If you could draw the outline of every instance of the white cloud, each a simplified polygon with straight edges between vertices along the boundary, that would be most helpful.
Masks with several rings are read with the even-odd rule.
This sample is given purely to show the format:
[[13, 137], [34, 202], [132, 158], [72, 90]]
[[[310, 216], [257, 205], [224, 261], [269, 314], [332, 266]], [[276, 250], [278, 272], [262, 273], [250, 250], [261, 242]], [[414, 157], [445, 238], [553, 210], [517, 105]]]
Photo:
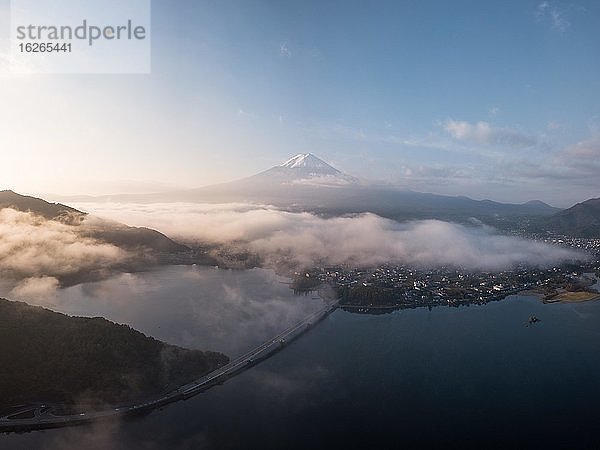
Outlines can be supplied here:
[[[405, 136], [355, 128], [334, 126], [306, 129], [325, 139], [339, 138], [362, 143], [397, 145], [398, 151], [394, 157], [378, 158], [369, 153], [359, 154], [362, 162], [373, 159], [387, 171], [382, 177], [381, 170], [374, 176], [384, 178], [385, 182], [420, 191], [458, 195], [469, 195], [479, 199], [486, 198], [509, 202], [523, 202], [533, 199], [541, 199], [551, 204], [566, 206], [599, 195], [600, 179], [597, 175], [599, 160], [588, 158], [584, 164], [578, 164], [585, 159], [576, 154], [587, 152], [595, 155], [594, 148], [600, 141], [600, 116], [592, 116], [587, 123], [591, 134], [569, 150], [559, 148], [553, 139], [566, 137], [568, 125], [550, 120], [540, 132], [524, 132], [516, 129], [496, 126], [488, 121], [471, 122], [451, 119], [434, 123], [438, 129], [421, 136]], [[457, 157], [451, 154], [467, 155]]]
[[476, 123], [470, 123], [466, 121], [458, 121], [450, 119], [443, 124], [444, 130], [456, 140], [481, 145], [500, 145], [514, 147], [529, 147], [534, 146], [538, 140], [534, 137], [516, 130], [494, 127], [489, 123], [484, 121], [480, 121]]
[[57, 290], [59, 286], [59, 282], [57, 278], [53, 277], [41, 276], [43, 277], [35, 277], [27, 278], [19, 282], [9, 293], [10, 298], [17, 300], [32, 300], [39, 305], [47, 305], [52, 304], [55, 299]]
[[536, 18], [540, 21], [545, 21], [549, 22], [553, 29], [563, 33], [570, 27], [570, 23], [562, 11], [560, 11], [549, 2], [547, 1], [543, 1], [536, 7], [535, 14]]
[[281, 57], [288, 57], [288, 58], [292, 56], [292, 52], [287, 42], [284, 42], [280, 44], [279, 52]]
[[564, 15], [556, 10], [552, 10], [551, 13], [552, 23], [554, 28], [561, 32], [565, 32], [570, 26], [570, 22], [564, 17]]
[[[68, 225], [9, 208], [0, 209], [0, 277], [18, 279], [40, 277], [57, 277], [75, 274], [83, 270], [97, 270], [125, 261], [129, 255], [118, 247], [84, 236], [85, 227]], [[32, 288], [29, 284], [22, 288]]]
[[576, 176], [588, 175], [597, 177], [600, 172], [600, 139], [592, 139], [579, 142], [560, 151], [555, 157], [553, 161], [557, 167], [573, 169], [577, 171]]
[[550, 7], [550, 5], [547, 1], [544, 1], [537, 5], [535, 15], [536, 13], [536, 17], [541, 18], [545, 16], [547, 11]]
[[492, 127], [487, 122], [479, 122], [474, 125], [464, 121], [460, 121], [448, 120], [443, 128], [453, 137], [459, 140], [472, 141], [483, 144], [488, 144], [492, 143], [493, 135]]
[[522, 261], [537, 265], [552, 265], [566, 259], [575, 258], [577, 254], [568, 250], [518, 238], [499, 235], [487, 227], [471, 227], [435, 220], [420, 221], [403, 224], [371, 214], [324, 219], [309, 213], [293, 213], [270, 207], [258, 207], [250, 205], [239, 205], [232, 207], [178, 203], [153, 205], [123, 204], [86, 204], [86, 209], [130, 224], [157, 228], [172, 236], [195, 241], [224, 243], [235, 241], [258, 253], [274, 265], [284, 255], [293, 255], [300, 263], [311, 264], [320, 259], [334, 264], [349, 263], [369, 265], [388, 262], [427, 266], [454, 265], [472, 269], [501, 269]]

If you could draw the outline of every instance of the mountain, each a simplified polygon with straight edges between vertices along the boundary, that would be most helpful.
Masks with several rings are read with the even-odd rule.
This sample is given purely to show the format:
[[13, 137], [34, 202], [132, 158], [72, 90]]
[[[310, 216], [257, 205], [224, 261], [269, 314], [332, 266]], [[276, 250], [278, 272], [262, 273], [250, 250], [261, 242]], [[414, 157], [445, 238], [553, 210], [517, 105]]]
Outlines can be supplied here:
[[557, 213], [545, 220], [544, 228], [550, 231], [561, 234], [578, 237], [593, 238], [600, 238], [600, 198], [594, 198], [577, 204], [572, 207]]
[[368, 184], [335, 168], [312, 154], [298, 154], [281, 164], [252, 176], [231, 182], [182, 191], [146, 196], [147, 201], [229, 202], [241, 202], [271, 204], [285, 209], [309, 211], [325, 215], [371, 212], [382, 216], [400, 220], [436, 218], [450, 220], [466, 220], [472, 217], [495, 223], [506, 218], [552, 215], [560, 210], [537, 200], [522, 204], [506, 204], [487, 200], [479, 201], [464, 197], [456, 197], [417, 192], [397, 187]]
[[86, 214], [68, 206], [58, 203], [51, 203], [38, 198], [18, 194], [10, 190], [0, 191], [0, 209], [8, 208], [12, 208], [20, 211], [27, 212], [31, 211], [49, 220], [58, 220], [64, 222], [75, 223], [80, 221], [84, 218]]
[[297, 173], [305, 177], [324, 174], [338, 176], [341, 172], [309, 152], [306, 154], [299, 154], [293, 157], [276, 167], [287, 169], [294, 169], [298, 171]]
[[279, 196], [283, 198], [288, 197], [298, 197], [298, 194], [307, 194], [315, 190], [321, 190], [328, 188], [336, 188], [357, 186], [361, 184], [357, 178], [344, 173], [310, 153], [305, 154], [299, 154], [280, 164], [255, 175], [228, 183], [219, 184], [182, 192], [194, 195], [196, 193], [203, 194], [231, 196], [236, 197], [241, 194], [243, 198], [261, 199], [267, 197]]
[[[243, 203], [271, 204], [283, 209], [295, 211], [308, 211], [327, 216], [367, 212], [398, 220], [425, 219], [433, 218], [446, 220], [465, 221], [473, 217], [494, 225], [501, 225], [502, 221], [525, 217], [545, 217], [561, 211], [538, 200], [521, 204], [508, 204], [485, 200], [479, 201], [464, 197], [457, 197], [418, 192], [393, 186], [368, 184], [339, 170], [311, 153], [297, 155], [278, 165], [252, 176], [229, 182], [192, 189], [141, 195], [115, 195], [100, 197], [94, 200], [125, 202], [160, 202]], [[94, 201], [88, 197], [80, 201]]]
[[0, 299], [0, 380], [0, 408], [25, 402], [56, 401], [75, 403], [84, 399], [111, 403], [131, 400], [164, 392], [165, 386], [172, 387], [192, 381], [228, 362], [228, 358], [221, 353], [187, 349], [170, 345], [147, 336], [125, 325], [119, 325], [99, 317], [89, 318], [69, 316], [23, 303]]
[[523, 204], [523, 205], [533, 209], [533, 208], [537, 208], [539, 209], [548, 211], [549, 209], [550, 208], [554, 210], [558, 209], [557, 208], [553, 208], [544, 202], [543, 202], [539, 200], [532, 200], [524, 203]]
[[310, 153], [305, 154], [299, 154], [281, 164], [259, 174], [254, 177], [255, 180], [261, 178], [273, 178], [278, 177], [284, 182], [302, 184], [330, 186], [336, 186], [360, 183], [358, 179], [342, 172]]
[[96, 218], [84, 226], [84, 220], [88, 214], [60, 203], [51, 203], [35, 197], [21, 195], [9, 190], [0, 191], [0, 209], [9, 208], [24, 212], [30, 212], [49, 220], [57, 221], [69, 225], [77, 226], [82, 235], [94, 238], [104, 242], [109, 243], [128, 250], [142, 248], [157, 252], [180, 252], [190, 250], [185, 246], [177, 243], [158, 231], [142, 227], [131, 227], [117, 222], [104, 220]]

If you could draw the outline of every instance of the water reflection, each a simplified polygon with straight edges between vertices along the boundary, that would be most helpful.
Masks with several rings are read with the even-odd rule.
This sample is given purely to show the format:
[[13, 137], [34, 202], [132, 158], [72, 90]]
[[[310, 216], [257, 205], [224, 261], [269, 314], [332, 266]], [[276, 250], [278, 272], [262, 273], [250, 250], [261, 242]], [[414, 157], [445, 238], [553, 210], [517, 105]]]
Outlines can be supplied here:
[[[513, 296], [506, 300], [481, 306], [406, 310], [378, 316], [353, 314], [338, 310], [280, 352], [255, 367], [195, 397], [132, 420], [0, 437], [0, 448], [177, 449], [438, 448], [599, 448], [600, 436], [597, 430], [597, 405], [600, 398], [600, 360], [597, 356], [600, 343], [600, 301], [574, 304], [544, 304], [535, 298]], [[247, 277], [257, 282], [255, 294], [239, 297], [232, 294], [225, 304], [233, 307], [243, 305], [251, 310], [247, 318], [241, 311], [228, 317], [244, 321], [261, 311], [261, 285], [257, 280], [278, 280], [271, 272], [236, 273], [223, 277], [219, 276], [207, 284], [223, 295], [227, 292], [216, 279], [233, 289]], [[169, 291], [160, 289], [160, 277], [172, 278], [162, 273], [142, 276], [146, 283], [133, 283], [139, 290], [139, 304], [146, 296], [156, 300]], [[200, 284], [190, 283], [187, 291], [181, 290], [173, 304], [185, 304], [186, 294], [195, 299], [204, 297], [192, 290]], [[310, 297], [291, 297], [285, 300], [297, 305], [311, 301]], [[287, 296], [287, 286], [268, 282], [273, 290]], [[527, 328], [525, 322], [534, 313], [542, 322]], [[116, 279], [107, 284], [129, 284], [130, 279]], [[166, 308], [157, 308], [168, 319], [174, 313]], [[212, 312], [228, 314], [226, 305]], [[155, 302], [149, 302], [148, 321]], [[204, 280], [212, 276], [209, 272], [200, 274]], [[117, 289], [116, 293], [133, 290]]]
[[57, 291], [49, 298], [22, 299], [69, 315], [92, 316], [101, 316], [113, 321], [127, 324], [146, 334], [170, 343], [191, 348], [216, 350], [234, 356], [262, 342], [301, 318], [320, 308], [322, 301], [311, 296], [295, 296], [286, 283], [286, 279], [278, 276], [271, 270], [257, 269], [238, 271], [196, 266], [170, 266], [143, 273], [119, 275], [103, 281], [83, 284]]

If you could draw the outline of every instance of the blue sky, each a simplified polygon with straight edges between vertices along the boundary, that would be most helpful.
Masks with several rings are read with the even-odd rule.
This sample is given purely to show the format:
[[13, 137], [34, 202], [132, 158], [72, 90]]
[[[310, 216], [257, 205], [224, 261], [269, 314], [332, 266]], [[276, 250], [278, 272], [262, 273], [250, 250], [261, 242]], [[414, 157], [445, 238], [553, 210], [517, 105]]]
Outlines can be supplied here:
[[[152, 6], [152, 73], [148, 75], [2, 75], [0, 93], [5, 100], [0, 107], [3, 186], [29, 192], [96, 193], [198, 186], [245, 176], [269, 167], [299, 152], [312, 152], [350, 174], [425, 191], [517, 202], [537, 198], [563, 206], [600, 194], [600, 2], [520, 1], [507, 2], [475, 1], [312, 2], [306, 1], [153, 1]], [[5, 168], [16, 164], [30, 169], [19, 173]], [[3, 12], [7, 11], [7, 0], [0, 0]]]

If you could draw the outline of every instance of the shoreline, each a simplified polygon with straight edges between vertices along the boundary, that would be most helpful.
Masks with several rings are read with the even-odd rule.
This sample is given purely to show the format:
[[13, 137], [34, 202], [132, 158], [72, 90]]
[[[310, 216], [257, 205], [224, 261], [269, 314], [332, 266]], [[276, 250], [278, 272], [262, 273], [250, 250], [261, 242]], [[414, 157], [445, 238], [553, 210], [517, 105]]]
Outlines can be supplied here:
[[[583, 292], [566, 292], [560, 293], [554, 297], [549, 299], [544, 298], [545, 294], [535, 289], [525, 289], [523, 290], [517, 290], [509, 292], [500, 296], [495, 296], [484, 301], [458, 301], [451, 303], [441, 303], [419, 304], [420, 305], [410, 304], [376, 305], [344, 304], [339, 304], [340, 309], [350, 312], [361, 313], [385, 313], [405, 309], [429, 308], [446, 306], [449, 307], [467, 306], [474, 305], [480, 306], [491, 302], [503, 300], [512, 295], [518, 295], [535, 297], [540, 300], [545, 304], [562, 303], [581, 303], [600, 300], [600, 293], [596, 293], [587, 291]], [[580, 298], [568, 298], [569, 294], [582, 294]]]
[[[339, 304], [335, 301], [331, 303], [326, 302], [323, 308], [311, 314], [274, 337], [249, 352], [201, 377], [194, 381], [177, 387], [159, 397], [152, 397], [139, 403], [119, 406], [97, 411], [89, 411], [66, 415], [53, 415], [53, 408], [65, 406], [61, 404], [55, 404], [51, 406], [39, 404], [32, 404], [6, 415], [0, 417], [0, 433], [14, 433], [81, 425], [97, 421], [108, 420], [118, 417], [130, 417], [146, 414], [170, 404], [185, 400], [207, 390], [216, 385], [222, 384], [232, 377], [254, 366], [278, 352], [318, 324], [338, 308]], [[17, 418], [20, 414], [33, 412], [32, 417]]]
[[353, 312], [368, 313], [372, 311], [375, 312], [391, 312], [396, 310], [409, 309], [443, 307], [455, 307], [475, 305], [476, 306], [482, 306], [489, 303], [503, 300], [510, 296], [520, 294], [525, 291], [518, 289], [514, 289], [497, 295], [491, 296], [482, 300], [477, 299], [447, 300], [444, 302], [435, 302], [419, 304], [407, 304], [399, 303], [391, 305], [370, 305], [348, 304], [339, 304], [340, 309], [346, 310], [349, 312]]
[[545, 299], [543, 303], [580, 303], [589, 302], [593, 301], [600, 300], [600, 294], [587, 291], [583, 292], [567, 292], [558, 294], [556, 297], [549, 299]]
[[565, 303], [563, 304], [576, 303], [582, 303], [600, 300], [600, 293], [588, 291], [568, 291], [560, 292], [546, 299], [546, 293], [534, 289], [532, 290], [526, 290], [521, 292], [521, 294], [535, 297], [542, 301], [542, 303], [546, 304]]

